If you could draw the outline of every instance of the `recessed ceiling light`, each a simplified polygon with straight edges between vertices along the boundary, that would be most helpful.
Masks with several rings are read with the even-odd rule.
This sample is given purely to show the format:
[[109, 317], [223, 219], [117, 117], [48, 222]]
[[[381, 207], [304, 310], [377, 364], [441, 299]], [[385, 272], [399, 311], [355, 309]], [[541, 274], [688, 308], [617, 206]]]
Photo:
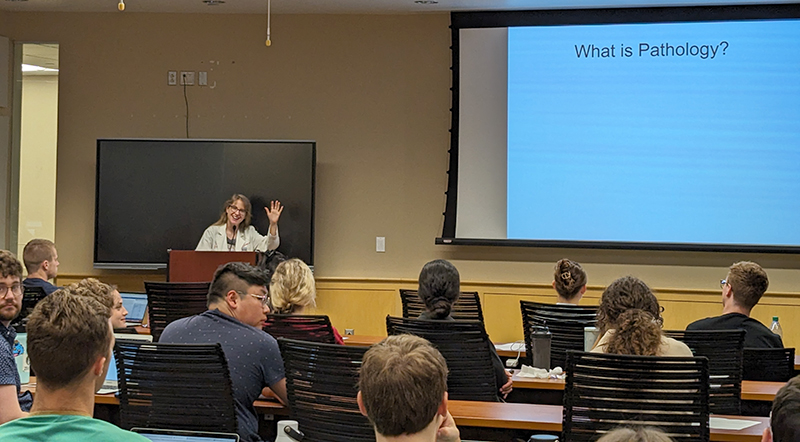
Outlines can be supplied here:
[[203, 4], [204, 3], [209, 6], [214, 6], [226, 3], [226, 1], [224, 0], [203, 0]]
[[428, 5], [436, 4], [440, 3], [436, 0], [415, 0], [414, 4], [415, 3], [417, 4]]

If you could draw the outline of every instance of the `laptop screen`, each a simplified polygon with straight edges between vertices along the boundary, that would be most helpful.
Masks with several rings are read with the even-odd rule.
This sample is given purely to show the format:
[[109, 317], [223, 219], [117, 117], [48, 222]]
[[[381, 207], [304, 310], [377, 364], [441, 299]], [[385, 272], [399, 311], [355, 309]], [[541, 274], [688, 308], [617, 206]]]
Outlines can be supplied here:
[[123, 305], [128, 312], [126, 319], [129, 322], [141, 322], [144, 317], [148, 302], [147, 295], [144, 293], [120, 293], [122, 299]]
[[148, 439], [152, 442], [238, 442], [239, 438], [237, 434], [221, 433], [212, 433], [174, 430], [162, 430], [139, 428], [134, 428], [133, 431]]

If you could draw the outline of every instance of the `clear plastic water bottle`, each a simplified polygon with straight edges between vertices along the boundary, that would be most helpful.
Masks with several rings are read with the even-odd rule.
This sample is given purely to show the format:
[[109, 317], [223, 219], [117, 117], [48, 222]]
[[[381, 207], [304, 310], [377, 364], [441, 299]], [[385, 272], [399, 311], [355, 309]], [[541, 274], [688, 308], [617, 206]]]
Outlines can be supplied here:
[[772, 324], [770, 328], [771, 331], [775, 334], [783, 338], [783, 335], [781, 325], [780, 325], [778, 316], [773, 316]]

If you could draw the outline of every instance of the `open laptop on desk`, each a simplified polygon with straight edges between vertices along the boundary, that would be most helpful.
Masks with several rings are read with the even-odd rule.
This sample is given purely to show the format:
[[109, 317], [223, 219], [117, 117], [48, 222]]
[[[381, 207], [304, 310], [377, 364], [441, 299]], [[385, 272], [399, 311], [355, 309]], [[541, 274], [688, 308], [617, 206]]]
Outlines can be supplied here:
[[132, 431], [139, 434], [153, 442], [239, 442], [239, 437], [237, 434], [229, 433], [203, 432], [176, 430], [139, 428], [133, 428]]
[[147, 309], [148, 303], [148, 299], [146, 293], [121, 292], [120, 294], [124, 307], [128, 312], [126, 319], [126, 326], [136, 326], [141, 325]]
[[[114, 354], [112, 352], [107, 375], [102, 387], [96, 394], [106, 394], [115, 393], [119, 390], [118, 385], [118, 375], [117, 366]], [[124, 334], [115, 333], [114, 335], [116, 340], [134, 340], [152, 342], [153, 338], [151, 335], [146, 335]]]

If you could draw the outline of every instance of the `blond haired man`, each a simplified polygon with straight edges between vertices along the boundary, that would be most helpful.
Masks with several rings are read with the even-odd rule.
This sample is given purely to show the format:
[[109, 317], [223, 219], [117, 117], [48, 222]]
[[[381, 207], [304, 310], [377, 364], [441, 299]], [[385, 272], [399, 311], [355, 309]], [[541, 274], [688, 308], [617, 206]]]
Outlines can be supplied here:
[[781, 337], [773, 333], [757, 320], [750, 317], [751, 312], [768, 288], [769, 282], [767, 275], [761, 266], [756, 263], [748, 261], [741, 261], [730, 266], [726, 279], [721, 281], [723, 311], [721, 316], [707, 318], [696, 321], [687, 326], [687, 330], [729, 330], [742, 329], [746, 331], [744, 344], [744, 348], [783, 348], [783, 343]]
[[377, 442], [401, 441], [408, 442], [460, 442], [460, 434], [447, 408], [447, 367], [443, 356], [425, 339], [410, 335], [399, 335], [389, 337], [369, 349], [365, 354], [361, 367], [357, 400], [360, 410], [374, 425]]
[[27, 243], [23, 250], [23, 259], [28, 275], [23, 282], [24, 288], [41, 287], [48, 295], [60, 288], [49, 282], [49, 280], [57, 277], [58, 266], [59, 264], [57, 251], [55, 245], [52, 241], [45, 239], [33, 239]]
[[107, 373], [114, 339], [109, 320], [110, 314], [109, 309], [93, 299], [73, 293], [71, 288], [65, 288], [50, 295], [38, 303], [31, 315], [27, 326], [28, 338], [28, 349], [32, 367], [37, 376], [37, 391], [29, 416], [17, 419], [0, 426], [0, 442], [32, 442], [36, 441], [63, 442], [81, 441], [86, 442], [147, 442], [144, 437], [123, 430], [109, 423], [93, 418], [95, 393], [102, 385]]

